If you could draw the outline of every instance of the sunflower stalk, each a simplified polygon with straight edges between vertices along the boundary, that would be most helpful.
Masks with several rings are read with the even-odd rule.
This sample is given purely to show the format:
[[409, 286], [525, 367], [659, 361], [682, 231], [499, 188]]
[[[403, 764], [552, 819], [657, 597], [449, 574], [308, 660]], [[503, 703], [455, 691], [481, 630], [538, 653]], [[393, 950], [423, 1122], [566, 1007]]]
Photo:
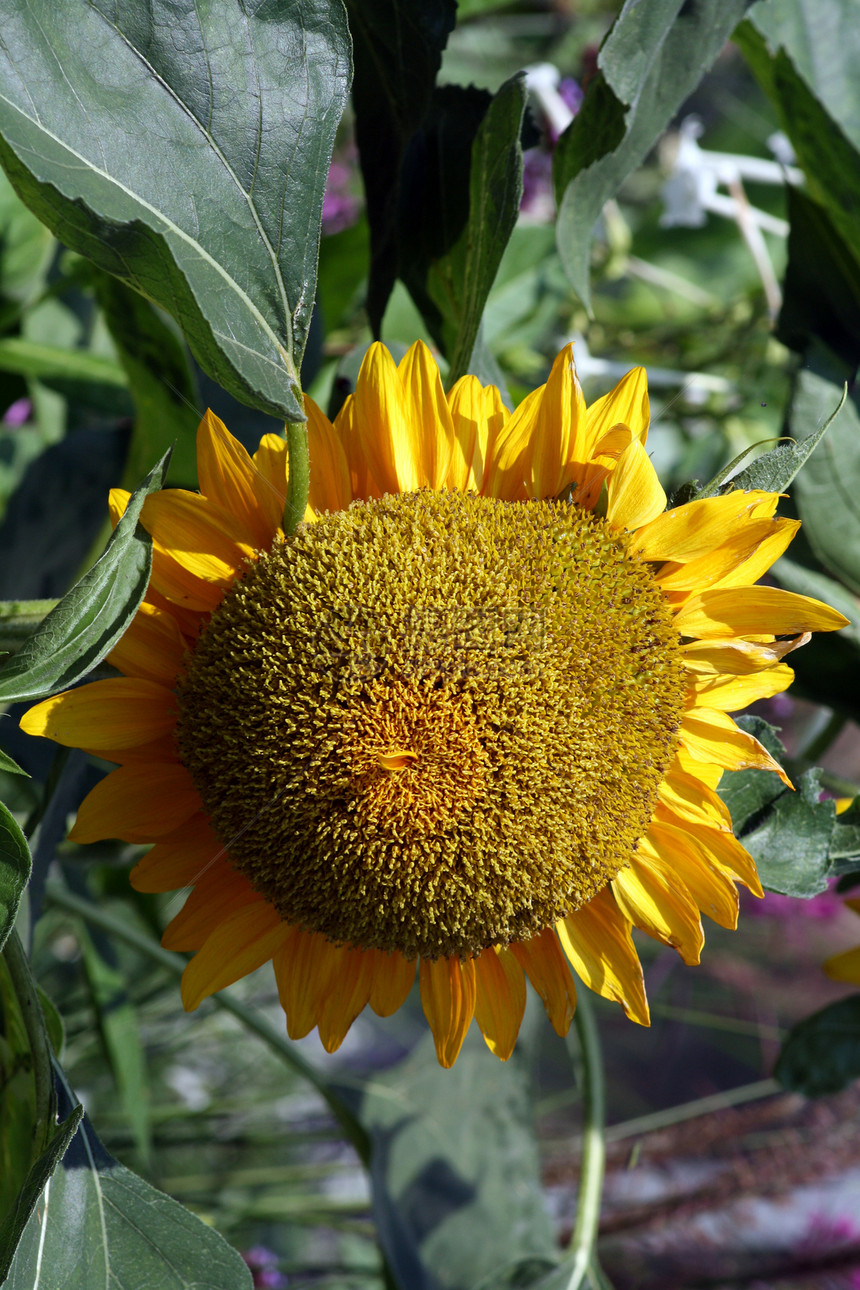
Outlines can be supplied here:
[[308, 501], [310, 468], [307, 423], [287, 423], [285, 428], [288, 450], [289, 470], [283, 520], [284, 533], [289, 537], [295, 532], [304, 517]]
[[564, 1290], [580, 1290], [587, 1285], [593, 1274], [596, 1243], [599, 1223], [605, 1160], [605, 1085], [599, 1034], [593, 1008], [584, 990], [578, 990], [574, 1019], [577, 1048], [574, 1058], [578, 1071], [583, 1103], [583, 1134], [582, 1159], [575, 1224], [568, 1256], [571, 1276]]

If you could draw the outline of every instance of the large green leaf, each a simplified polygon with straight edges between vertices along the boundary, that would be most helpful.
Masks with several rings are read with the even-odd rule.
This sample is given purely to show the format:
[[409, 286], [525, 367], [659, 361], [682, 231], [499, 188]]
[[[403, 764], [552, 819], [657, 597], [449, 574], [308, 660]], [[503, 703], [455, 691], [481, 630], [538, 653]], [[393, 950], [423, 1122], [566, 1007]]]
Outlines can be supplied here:
[[598, 54], [598, 73], [591, 79], [577, 116], [559, 140], [554, 157], [554, 182], [559, 208], [557, 234], [561, 258], [572, 285], [586, 305], [590, 304], [589, 257], [593, 228], [607, 200], [615, 196], [623, 181], [642, 161], [718, 55], [745, 11], [747, 0], [648, 0], [627, 0]]
[[835, 229], [830, 212], [800, 189], [789, 186], [787, 193], [789, 222], [788, 259], [783, 287], [783, 304], [779, 315], [777, 336], [785, 345], [803, 354], [815, 339], [824, 345], [849, 367], [855, 364], [860, 353], [860, 258]]
[[346, 0], [354, 49], [355, 73], [353, 91], [357, 139], [365, 188], [370, 235], [371, 265], [366, 307], [374, 334], [378, 337], [385, 309], [401, 262], [399, 245], [401, 173], [406, 145], [418, 129], [428, 106], [448, 36], [455, 24], [457, 0]]
[[[523, 79], [519, 76], [507, 81], [493, 98], [471, 87], [445, 86], [435, 91], [427, 118], [409, 150], [404, 168], [403, 220], [400, 274], [449, 362], [449, 384], [471, 369], [484, 307], [517, 217], [522, 189], [522, 157], [521, 136], [526, 98]], [[477, 361], [486, 361], [479, 350]]]
[[789, 591], [819, 599], [835, 608], [849, 619], [849, 625], [834, 634], [814, 634], [807, 645], [791, 654], [790, 662], [796, 674], [795, 692], [814, 701], [838, 709], [860, 722], [860, 603], [846, 588], [820, 572], [783, 557], [774, 567], [772, 572], [778, 583]]
[[837, 1092], [860, 1076], [860, 996], [855, 995], [830, 1005], [793, 1027], [785, 1041], [774, 1071], [775, 1077], [785, 1088], [815, 1097]]
[[19, 905], [31, 873], [32, 863], [27, 840], [14, 818], [5, 806], [0, 802], [0, 949], [1, 951], [14, 925]]
[[243, 1261], [215, 1230], [110, 1157], [84, 1118], [61, 1161], [48, 1180], [21, 1237], [3, 1290], [70, 1290], [252, 1290], [251, 1274]]
[[536, 1145], [532, 1128], [527, 1070], [517, 1053], [505, 1066], [491, 1055], [473, 1028], [453, 1069], [439, 1068], [430, 1036], [424, 1036], [408, 1059], [355, 1092], [343, 1091], [355, 1101], [358, 1116], [371, 1135], [371, 1182], [378, 1237], [400, 1290], [470, 1290], [481, 1281], [499, 1284], [506, 1269], [529, 1262], [537, 1272], [555, 1261], [555, 1244], [542, 1198]]
[[242, 6], [223, 0], [200, 6], [192, 0], [140, 0], [120, 6], [101, 0], [69, 9], [50, 0], [5, 0], [0, 65], [0, 158], [18, 192], [59, 238], [173, 313], [200, 363], [225, 389], [262, 410], [301, 421], [297, 372], [313, 306], [321, 210], [333, 142], [349, 86], [349, 46], [342, 0], [271, 0], [266, 5]]
[[0, 670], [0, 704], [28, 700], [59, 692], [77, 683], [110, 652], [132, 620], [147, 590], [152, 561], [151, 538], [137, 523], [146, 496], [162, 487], [169, 458], [168, 452], [135, 491], [102, 556], [42, 622], [18, 653], [9, 658]]
[[[773, 772], [756, 770], [728, 772], [722, 778], [719, 791], [730, 810], [735, 833], [755, 860], [763, 886], [768, 890], [808, 899], [826, 889], [830, 862], [830, 842], [835, 820], [835, 807], [833, 801], [820, 801], [819, 770], [805, 771], [798, 779], [794, 791], [787, 789]], [[738, 724], [761, 741], [777, 761], [785, 762], [785, 751], [774, 730], [760, 718], [749, 716], [740, 719]]]
[[[806, 539], [825, 568], [855, 592], [860, 592], [860, 396], [855, 389], [849, 397], [820, 446], [795, 481], [793, 494]], [[821, 347], [816, 346], [807, 353], [806, 361], [796, 377], [789, 414], [789, 429], [798, 437], [810, 433], [833, 408], [841, 396], [843, 381], [850, 379], [852, 371]]]

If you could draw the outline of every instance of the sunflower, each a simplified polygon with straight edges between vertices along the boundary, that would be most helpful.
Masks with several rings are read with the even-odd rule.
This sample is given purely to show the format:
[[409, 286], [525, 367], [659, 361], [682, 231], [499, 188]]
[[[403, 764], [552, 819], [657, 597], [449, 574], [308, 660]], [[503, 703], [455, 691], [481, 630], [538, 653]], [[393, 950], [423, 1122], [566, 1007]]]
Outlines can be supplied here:
[[[138, 891], [192, 890], [163, 935], [165, 947], [193, 952], [181, 984], [186, 1009], [271, 960], [291, 1038], [317, 1028], [326, 1050], [335, 1051], [365, 1005], [384, 1017], [401, 1007], [416, 979], [440, 1063], [452, 1065], [474, 1016], [490, 1049], [505, 1061], [514, 1049], [530, 979], [558, 1033], [566, 1033], [576, 1004], [574, 975], [644, 1025], [649, 1017], [634, 926], [696, 963], [703, 945], [702, 912], [726, 928], [737, 925], [737, 882], [762, 895], [756, 872], [715, 789], [724, 770], [753, 767], [786, 776], [764, 748], [727, 714], [787, 688], [794, 674], [781, 659], [811, 631], [839, 629], [843, 616], [815, 600], [755, 583], [788, 546], [798, 524], [775, 516], [777, 494], [740, 490], [670, 508], [645, 449], [650, 411], [642, 368], [587, 409], [568, 347], [557, 357], [547, 382], [509, 415], [497, 390], [467, 375], [446, 396], [431, 352], [419, 341], [397, 366], [382, 344], [370, 346], [353, 393], [333, 422], [306, 399], [312, 487], [305, 521], [288, 540], [280, 529], [289, 467], [284, 440], [267, 434], [252, 458], [210, 412], [197, 431], [199, 493], [170, 489], [147, 498], [141, 518], [154, 543], [148, 596], [109, 660], [120, 674], [47, 699], [24, 715], [23, 729], [119, 764], [83, 801], [70, 837], [84, 844], [107, 838], [154, 844], [130, 875]], [[115, 521], [129, 498], [117, 489], [110, 496]]]

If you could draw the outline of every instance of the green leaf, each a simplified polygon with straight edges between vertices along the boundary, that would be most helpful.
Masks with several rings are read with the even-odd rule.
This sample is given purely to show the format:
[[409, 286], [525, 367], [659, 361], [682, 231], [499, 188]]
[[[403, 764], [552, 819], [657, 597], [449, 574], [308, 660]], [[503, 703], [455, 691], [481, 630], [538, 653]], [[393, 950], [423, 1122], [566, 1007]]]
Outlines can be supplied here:
[[810, 1098], [839, 1092], [860, 1075], [860, 996], [855, 995], [830, 1005], [794, 1026], [785, 1040], [774, 1071], [775, 1078], [787, 1089], [799, 1092]]
[[[84, 1113], [83, 1105], [78, 1104], [65, 1119], [56, 1126], [45, 1150], [32, 1165], [18, 1193], [13, 1207], [4, 1217], [0, 1227], [0, 1279], [5, 1278], [9, 1271], [15, 1252], [38, 1203], [80, 1124]], [[1, 1284], [6, 1288], [11, 1284], [4, 1279]]]
[[0, 296], [13, 301], [20, 307], [41, 286], [56, 245], [50, 233], [20, 200], [4, 174], [0, 173]]
[[[776, 107], [782, 127], [792, 143], [799, 164], [807, 178], [809, 196], [828, 210], [835, 228], [849, 249], [860, 245], [860, 114], [857, 109], [856, 64], [858, 44], [856, 14], [853, 0], [834, 0], [832, 25], [821, 22], [816, 0], [781, 0], [777, 6], [769, 2], [752, 7], [749, 19], [740, 25], [734, 37], [761, 86]], [[835, 40], [830, 33], [839, 30], [840, 38]]]
[[122, 1108], [125, 1113], [137, 1149], [143, 1161], [148, 1161], [151, 1153], [151, 1132], [146, 1065], [137, 1012], [129, 997], [125, 978], [114, 962], [109, 961], [110, 945], [103, 942], [99, 947], [85, 928], [79, 927], [76, 932], [82, 951], [86, 976], [95, 1009], [107, 1059], [113, 1075]]
[[598, 73], [591, 79], [576, 117], [558, 141], [554, 157], [554, 182], [559, 209], [557, 228], [559, 252], [569, 279], [586, 307], [590, 307], [589, 256], [593, 229], [606, 201], [615, 196], [624, 180], [638, 166], [717, 57], [746, 8], [746, 0], [699, 0], [695, 5], [682, 0], [626, 0], [598, 55]]
[[[788, 790], [773, 772], [757, 770], [725, 772], [718, 790], [730, 811], [736, 835], [754, 859], [763, 886], [768, 890], [807, 899], [826, 889], [829, 866], [829, 851], [835, 816], [834, 801], [819, 801], [821, 771], [816, 768], [804, 772], [796, 782], [795, 791]], [[777, 761], [784, 762], [785, 751], [773, 728], [760, 718], [748, 715], [739, 719], [738, 725], [759, 740]]]
[[0, 703], [28, 700], [56, 693], [76, 684], [109, 653], [131, 622], [145, 594], [151, 569], [151, 537], [136, 523], [146, 497], [162, 487], [170, 453], [166, 454], [135, 491], [102, 556], [47, 616], [19, 652], [0, 667]]
[[65, 1027], [62, 1017], [53, 1001], [37, 983], [36, 989], [43, 1013], [46, 1027], [53, 1054], [58, 1061], [61, 1057], [65, 1042]]
[[29, 773], [24, 770], [4, 751], [0, 748], [0, 771], [8, 773], [23, 775], [30, 779]]
[[[748, 466], [734, 475], [721, 491], [726, 492], [738, 489], [751, 490], [756, 489], [779, 493], [784, 492], [800, 472], [842, 411], [847, 398], [847, 386], [843, 385], [840, 398], [824, 421], [798, 441], [780, 444], [757, 458]], [[713, 496], [719, 490], [712, 487], [713, 481], [695, 495], [699, 498]], [[725, 470], [716, 477], [721, 484]], [[800, 422], [808, 427], [810, 422]]]
[[856, 873], [860, 867], [860, 801], [856, 797], [847, 810], [836, 817], [830, 844], [830, 856], [832, 872], [836, 874]]
[[[796, 481], [793, 495], [803, 526], [803, 533], [816, 556], [829, 572], [854, 591], [860, 591], [860, 395], [854, 390], [835, 420], [821, 449], [809, 462]], [[850, 370], [819, 346], [814, 346], [796, 377], [789, 414], [789, 427], [797, 433], [818, 423], [826, 410], [834, 407], [843, 380], [850, 379]]]
[[373, 334], [378, 338], [385, 309], [402, 259], [399, 246], [401, 183], [404, 152], [427, 110], [444, 49], [456, 19], [456, 0], [346, 0], [355, 66], [353, 102], [370, 231], [371, 264], [366, 306]]
[[0, 803], [0, 949], [1, 951], [14, 925], [21, 899], [30, 876], [32, 864], [28, 843], [22, 831], [4, 804]]
[[349, 41], [341, 0], [274, 0], [260, 7], [218, 0], [201, 7], [192, 0], [158, 0], [119, 7], [102, 0], [76, 9], [74, 21], [52, 0], [8, 5], [0, 55], [0, 158], [19, 194], [66, 246], [82, 253], [173, 313], [202, 367], [236, 397], [274, 415], [302, 421], [297, 374], [313, 307], [321, 212], [333, 141], [349, 87]]
[[38, 343], [20, 337], [8, 337], [0, 340], [0, 370], [10, 371], [32, 379], [43, 380], [66, 380], [125, 388], [126, 378], [121, 367], [113, 360], [82, 349], [61, 347]]
[[4, 1290], [33, 1290], [38, 1269], [50, 1271], [46, 1290], [159, 1290], [252, 1290], [251, 1273], [238, 1254], [209, 1226], [109, 1156], [84, 1117], [62, 1159], [43, 1190], [16, 1249]]
[[[407, 230], [401, 274], [449, 362], [448, 385], [470, 370], [486, 301], [517, 217], [522, 190], [522, 158], [521, 135], [527, 94], [522, 76], [511, 78], [488, 103], [480, 92], [447, 85], [435, 93], [429, 120], [422, 131], [421, 151], [427, 159], [421, 170], [421, 189], [407, 194], [407, 208], [416, 218]], [[486, 366], [486, 354], [480, 346], [475, 358]]]
[[135, 423], [124, 474], [124, 482], [133, 484], [143, 476], [150, 462], [157, 459], [174, 445], [171, 461], [171, 479], [190, 485], [196, 484], [196, 432], [202, 413], [195, 381], [184, 342], [166, 317], [146, 299], [115, 277], [92, 268], [88, 273], [128, 383], [135, 407]]
[[371, 1180], [377, 1235], [400, 1290], [470, 1290], [478, 1283], [526, 1260], [540, 1269], [555, 1261], [555, 1245], [542, 1199], [536, 1145], [531, 1123], [528, 1077], [519, 1053], [504, 1066], [489, 1052], [473, 1028], [453, 1069], [439, 1068], [430, 1036], [424, 1036], [408, 1059], [358, 1090], [340, 1090], [356, 1103], [357, 1114], [372, 1137]]
[[830, 213], [800, 189], [789, 185], [786, 190], [789, 223], [788, 260], [783, 287], [783, 302], [778, 321], [777, 336], [782, 343], [803, 354], [815, 339], [828, 348], [848, 367], [852, 367], [860, 350], [860, 263], [854, 251], [836, 231]]

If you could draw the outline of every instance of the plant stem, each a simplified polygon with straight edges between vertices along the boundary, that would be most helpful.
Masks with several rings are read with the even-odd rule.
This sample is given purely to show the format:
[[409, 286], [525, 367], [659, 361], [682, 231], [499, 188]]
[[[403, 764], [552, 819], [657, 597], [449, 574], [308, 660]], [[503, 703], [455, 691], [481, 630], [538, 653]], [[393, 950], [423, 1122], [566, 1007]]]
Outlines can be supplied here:
[[604, 1077], [598, 1029], [591, 1004], [584, 990], [579, 990], [574, 1020], [579, 1048], [579, 1061], [584, 1116], [583, 1143], [576, 1218], [570, 1249], [570, 1277], [565, 1290], [580, 1290], [592, 1266], [599, 1222], [605, 1157], [604, 1129], [605, 1113]]
[[[371, 1147], [369, 1139], [363, 1127], [346, 1104], [285, 1037], [280, 1034], [263, 1018], [222, 990], [213, 996], [214, 1004], [236, 1017], [244, 1027], [257, 1035], [302, 1078], [311, 1084], [325, 1101], [366, 1167], [369, 1163]], [[72, 893], [56, 881], [48, 881], [45, 896], [56, 907], [76, 915], [141, 952], [176, 976], [182, 976], [187, 960], [181, 956], [165, 950], [145, 934], [136, 930], [111, 914]]]
[[303, 520], [308, 500], [310, 467], [309, 460], [308, 431], [306, 423], [286, 423], [286, 435], [288, 448], [289, 474], [283, 520], [284, 531], [287, 536], [291, 536]]
[[17, 931], [13, 928], [3, 949], [3, 953], [27, 1034], [31, 1054], [35, 1100], [36, 1132], [38, 1139], [34, 1148], [34, 1159], [40, 1156], [46, 1147], [56, 1122], [56, 1103], [49, 1038], [28, 959]]

